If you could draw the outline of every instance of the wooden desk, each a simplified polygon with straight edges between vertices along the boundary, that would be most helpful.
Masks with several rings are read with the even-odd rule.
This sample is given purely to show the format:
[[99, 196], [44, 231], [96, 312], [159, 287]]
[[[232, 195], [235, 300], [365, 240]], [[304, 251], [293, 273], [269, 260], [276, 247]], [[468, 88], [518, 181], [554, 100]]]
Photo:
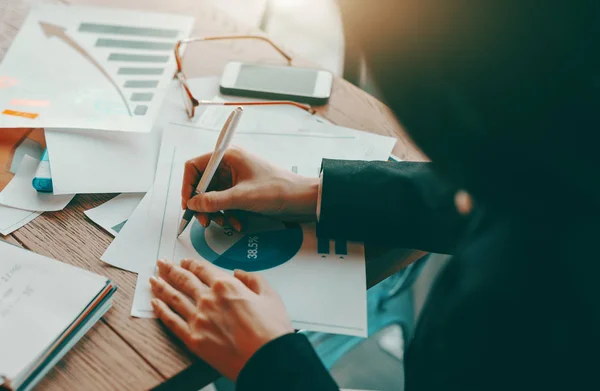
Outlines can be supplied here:
[[[194, 359], [176, 340], [167, 334], [157, 321], [129, 317], [137, 275], [110, 267], [98, 260], [113, 238], [84, 217], [83, 211], [109, 200], [113, 195], [78, 195], [65, 210], [55, 213], [46, 213], [6, 238], [26, 248], [111, 278], [118, 286], [112, 309], [43, 380], [38, 389], [47, 390], [138, 390], [153, 388], [170, 379], [190, 366]], [[414, 148], [385, 105], [347, 82], [337, 79], [335, 83], [330, 104], [319, 113], [336, 124], [393, 136], [399, 139], [394, 151], [398, 157], [408, 160], [423, 160], [422, 155]], [[63, 2], [80, 5], [97, 5], [179, 13], [193, 16], [197, 19], [193, 35], [249, 33], [254, 31], [200, 0], [72, 0]], [[261, 42], [241, 41], [203, 43], [187, 49], [185, 66], [190, 77], [218, 75], [229, 60], [280, 62], [277, 52]], [[367, 247], [369, 287], [392, 272], [381, 264], [373, 265], [372, 258], [384, 256], [401, 260], [404, 265], [419, 258], [423, 253], [399, 249], [387, 251], [375, 250]], [[309, 66], [307, 62], [295, 58], [295, 64]]]

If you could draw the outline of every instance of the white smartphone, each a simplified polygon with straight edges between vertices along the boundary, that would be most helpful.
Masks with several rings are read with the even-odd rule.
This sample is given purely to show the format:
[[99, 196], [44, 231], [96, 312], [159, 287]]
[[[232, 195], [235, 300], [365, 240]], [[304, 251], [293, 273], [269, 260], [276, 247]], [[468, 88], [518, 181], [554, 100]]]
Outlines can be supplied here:
[[226, 66], [221, 79], [220, 90], [223, 94], [265, 99], [288, 100], [315, 105], [323, 105], [327, 103], [331, 93], [333, 76], [330, 72], [322, 70], [287, 66], [278, 66], [254, 64], [235, 62], [229, 62]]

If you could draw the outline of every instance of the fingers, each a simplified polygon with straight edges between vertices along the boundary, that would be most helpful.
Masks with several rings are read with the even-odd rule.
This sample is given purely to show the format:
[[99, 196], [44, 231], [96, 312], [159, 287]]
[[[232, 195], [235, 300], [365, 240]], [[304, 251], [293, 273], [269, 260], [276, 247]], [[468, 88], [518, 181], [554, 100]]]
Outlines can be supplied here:
[[190, 160], [186, 161], [184, 171], [183, 183], [181, 192], [182, 198], [182, 209], [185, 209], [188, 201], [191, 197], [200, 179], [202, 174], [208, 163], [212, 154], [208, 153]]
[[234, 187], [220, 191], [212, 191], [197, 195], [187, 201], [187, 207], [195, 211], [209, 213], [214, 213], [222, 210], [239, 209], [244, 209], [240, 207], [244, 197], [242, 192], [236, 187]]
[[177, 337], [183, 341], [188, 341], [190, 332], [188, 324], [178, 315], [169, 308], [166, 303], [165, 303], [159, 299], [153, 299], [151, 302], [154, 311], [158, 318], [164, 323], [166, 327], [174, 333]]
[[205, 228], [209, 226], [211, 220], [209, 215], [205, 213], [198, 213], [197, 212], [196, 217], [201, 225]]
[[243, 228], [242, 217], [241, 219], [241, 214], [239, 211], [225, 210], [224, 213], [225, 221], [238, 232], [242, 232]]
[[226, 212], [206, 213], [197, 213], [196, 217], [201, 225], [205, 228], [209, 226], [211, 221], [213, 221], [217, 224], [221, 226], [229, 225], [238, 232], [242, 232], [243, 226], [242, 219], [240, 218], [239, 213], [232, 211], [224, 211]]
[[257, 273], [251, 273], [238, 269], [234, 271], [234, 276], [247, 286], [251, 290], [257, 294], [263, 293], [271, 289], [267, 282], [265, 278], [261, 275]]
[[195, 307], [191, 300], [162, 279], [151, 276], [150, 281], [152, 291], [156, 297], [168, 305], [172, 309], [186, 320], [191, 318], [195, 312]]
[[193, 273], [179, 266], [175, 265], [163, 260], [159, 260], [157, 263], [160, 276], [170, 284], [171, 286], [197, 301], [206, 287], [202, 283]]
[[216, 223], [221, 226], [225, 225], [226, 221], [224, 213], [219, 211], [219, 212], [214, 213], [210, 213], [208, 214], [209, 218], [209, 223], [211, 219], [213, 221]]
[[217, 280], [221, 279], [225, 279], [230, 276], [229, 274], [207, 261], [200, 261], [188, 259], [181, 260], [181, 267], [192, 273], [201, 281], [208, 286], [212, 286]]

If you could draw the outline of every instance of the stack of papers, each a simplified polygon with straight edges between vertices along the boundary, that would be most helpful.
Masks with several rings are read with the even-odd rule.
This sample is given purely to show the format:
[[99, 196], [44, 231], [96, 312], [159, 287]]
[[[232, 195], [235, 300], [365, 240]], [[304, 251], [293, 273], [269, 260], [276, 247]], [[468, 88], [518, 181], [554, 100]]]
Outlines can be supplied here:
[[[183, 258], [206, 259], [227, 270], [238, 267], [263, 273], [283, 298], [295, 326], [302, 329], [360, 336], [365, 336], [367, 331], [365, 265], [363, 244], [319, 240], [316, 236], [314, 224], [290, 224], [254, 216], [250, 216], [249, 230], [243, 234], [224, 233], [228, 228], [212, 224], [206, 231], [194, 221], [178, 240], [175, 230], [182, 213], [180, 206], [180, 187], [185, 160], [212, 151], [222, 124], [221, 119], [232, 110], [216, 106], [207, 108], [192, 121], [188, 120], [181, 104], [178, 87], [175, 83], [163, 103], [159, 124], [163, 131], [154, 184], [129, 218], [101, 259], [114, 266], [139, 274], [132, 312], [133, 317], [154, 317], [150, 304], [151, 294], [147, 279], [155, 273], [155, 262], [160, 256], [176, 262]], [[387, 160], [395, 143], [395, 139], [336, 126], [296, 108], [248, 107], [245, 111], [232, 143], [261, 156], [279, 166], [306, 176], [318, 176], [321, 160], [325, 158], [375, 160]], [[201, 92], [213, 92], [216, 79], [207, 78], [189, 80], [194, 93], [205, 99]], [[260, 249], [257, 261], [244, 264], [248, 241], [257, 242]], [[331, 281], [335, 281], [336, 290], [331, 291]]]
[[116, 289], [112, 282], [103, 277], [36, 254], [7, 243], [0, 241], [0, 345], [4, 354], [0, 354], [0, 387], [16, 390], [30, 390], [47, 373], [102, 316], [110, 308], [113, 293]]

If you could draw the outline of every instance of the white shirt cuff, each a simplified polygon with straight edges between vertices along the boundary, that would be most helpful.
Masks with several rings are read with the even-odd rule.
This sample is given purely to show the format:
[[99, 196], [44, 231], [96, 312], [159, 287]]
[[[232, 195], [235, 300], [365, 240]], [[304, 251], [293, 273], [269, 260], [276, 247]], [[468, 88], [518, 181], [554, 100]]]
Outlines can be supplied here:
[[319, 179], [318, 193], [317, 204], [316, 212], [317, 222], [319, 222], [320, 221], [321, 207], [322, 194], [323, 180], [323, 175], [322, 170]]

